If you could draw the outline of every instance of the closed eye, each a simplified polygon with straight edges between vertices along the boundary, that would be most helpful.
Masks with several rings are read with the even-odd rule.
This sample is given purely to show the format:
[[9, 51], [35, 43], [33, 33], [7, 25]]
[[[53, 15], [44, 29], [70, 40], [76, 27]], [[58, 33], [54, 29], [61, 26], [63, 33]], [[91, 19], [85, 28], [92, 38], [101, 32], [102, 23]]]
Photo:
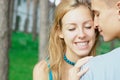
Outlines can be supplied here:
[[99, 17], [100, 12], [99, 14], [99, 12], [94, 10], [93, 12], [95, 17]]
[[67, 30], [72, 31], [76, 30], [74, 29], [76, 28], [70, 28]]
[[90, 21], [86, 23], [85, 22], [84, 27], [86, 29], [91, 29], [93, 26], [93, 21]]
[[93, 28], [91, 27], [93, 26], [87, 26], [84, 28], [89, 29]]

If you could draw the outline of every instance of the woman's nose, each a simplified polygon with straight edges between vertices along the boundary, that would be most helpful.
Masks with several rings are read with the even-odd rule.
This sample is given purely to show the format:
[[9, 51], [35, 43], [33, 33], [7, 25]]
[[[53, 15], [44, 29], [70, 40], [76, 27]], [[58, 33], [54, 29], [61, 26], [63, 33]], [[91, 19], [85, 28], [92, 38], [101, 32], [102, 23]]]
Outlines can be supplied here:
[[82, 30], [78, 30], [78, 37], [82, 39], [85, 38], [86, 35], [84, 31]]

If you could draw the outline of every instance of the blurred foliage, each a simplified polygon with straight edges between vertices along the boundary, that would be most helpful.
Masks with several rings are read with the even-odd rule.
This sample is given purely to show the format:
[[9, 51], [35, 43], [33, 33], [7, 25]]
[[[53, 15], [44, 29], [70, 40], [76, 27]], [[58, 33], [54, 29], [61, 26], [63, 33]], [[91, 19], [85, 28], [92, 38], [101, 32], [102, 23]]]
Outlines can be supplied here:
[[[102, 37], [100, 37], [100, 43], [98, 45], [97, 49], [97, 53], [98, 55], [107, 53], [108, 52], [118, 47], [120, 47], [120, 40], [117, 39], [112, 41], [111, 43], [111, 41], [107, 42], [104, 42], [102, 39]], [[113, 41], [113, 46], [112, 44]], [[112, 49], [111, 47], [112, 45]]]
[[32, 80], [32, 71], [34, 66], [38, 60], [38, 39], [34, 41], [32, 40], [32, 36], [31, 34], [27, 34], [20, 32], [13, 32], [12, 36], [11, 40], [12, 39], [11, 47], [9, 53], [10, 66], [9, 71], [9, 80]]

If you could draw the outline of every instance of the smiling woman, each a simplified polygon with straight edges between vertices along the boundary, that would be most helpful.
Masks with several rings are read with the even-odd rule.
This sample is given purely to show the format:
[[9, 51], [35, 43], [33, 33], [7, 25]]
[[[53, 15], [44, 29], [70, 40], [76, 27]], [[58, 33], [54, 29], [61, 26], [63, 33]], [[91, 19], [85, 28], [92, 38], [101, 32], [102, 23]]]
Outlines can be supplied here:
[[[80, 59], [81, 57], [89, 55], [90, 49], [91, 51], [93, 44], [94, 46], [95, 40], [95, 31], [93, 27], [93, 22], [90, 11], [89, 10], [86, 6], [82, 6], [81, 4], [81, 6], [72, 10], [71, 10], [65, 14], [63, 18], [62, 19], [62, 31], [60, 33], [60, 38], [64, 39], [65, 41], [66, 46], [67, 44], [66, 49], [66, 56], [70, 58], [69, 59], [73, 60], [75, 63], [78, 59], [78, 58]], [[78, 55], [80, 56], [77, 56]]]
[[38, 63], [35, 67], [33, 73], [33, 80], [79, 80], [81, 76], [87, 72], [88, 68], [85, 69], [81, 71], [79, 71], [80, 67], [88, 61], [91, 57], [95, 55], [97, 39], [98, 34], [97, 33], [94, 29], [93, 26], [93, 19], [92, 12], [90, 9], [89, 0], [64, 0], [66, 1], [62, 1], [57, 7], [55, 11], [54, 21], [52, 26], [51, 28], [49, 40], [48, 49], [49, 57], [47, 60], [43, 60]]

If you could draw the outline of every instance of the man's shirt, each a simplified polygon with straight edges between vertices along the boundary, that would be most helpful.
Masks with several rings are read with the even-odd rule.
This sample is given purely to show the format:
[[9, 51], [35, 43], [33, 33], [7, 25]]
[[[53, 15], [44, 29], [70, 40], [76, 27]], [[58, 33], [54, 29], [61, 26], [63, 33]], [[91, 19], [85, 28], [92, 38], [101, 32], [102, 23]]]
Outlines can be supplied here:
[[93, 58], [86, 64], [80, 69], [82, 69], [86, 67], [90, 67], [89, 68], [88, 72], [83, 75], [80, 80], [120, 80], [120, 48], [117, 48], [115, 49], [110, 52], [103, 55], [97, 56]]

